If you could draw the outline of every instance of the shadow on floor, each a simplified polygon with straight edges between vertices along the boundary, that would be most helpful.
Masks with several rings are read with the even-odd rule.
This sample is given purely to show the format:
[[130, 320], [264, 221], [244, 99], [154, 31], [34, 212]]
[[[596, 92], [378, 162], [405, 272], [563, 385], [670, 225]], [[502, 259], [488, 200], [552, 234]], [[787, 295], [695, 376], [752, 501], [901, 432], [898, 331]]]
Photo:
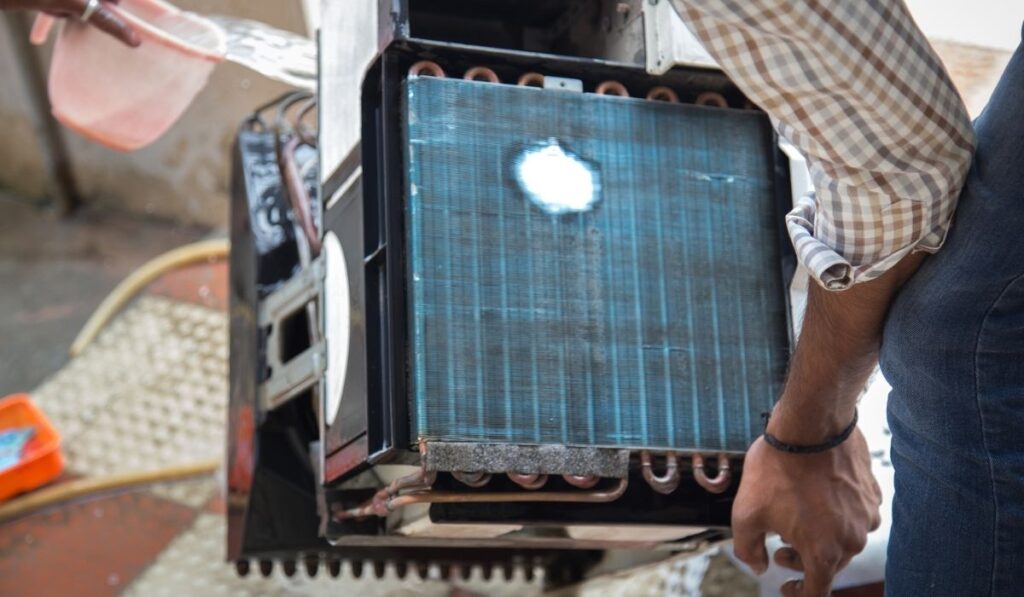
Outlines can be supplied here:
[[67, 349], [85, 321], [106, 295], [120, 280], [151, 258], [177, 246], [203, 238], [210, 231], [197, 227], [185, 226], [85, 207], [69, 218], [58, 218], [47, 211], [0, 192], [0, 396], [32, 389], [68, 361]]

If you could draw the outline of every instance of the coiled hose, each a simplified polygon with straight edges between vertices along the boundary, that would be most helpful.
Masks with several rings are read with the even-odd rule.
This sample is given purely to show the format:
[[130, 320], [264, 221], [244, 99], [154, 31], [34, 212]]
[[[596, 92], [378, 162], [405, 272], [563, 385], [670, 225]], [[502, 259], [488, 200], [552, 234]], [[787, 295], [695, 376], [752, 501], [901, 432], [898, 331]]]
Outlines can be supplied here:
[[149, 261], [125, 278], [104, 300], [87, 321], [70, 347], [70, 355], [75, 358], [90, 344], [109, 321], [126, 303], [148, 284], [166, 272], [192, 263], [210, 260], [227, 258], [230, 251], [230, 242], [226, 239], [217, 239], [197, 242], [171, 250]]

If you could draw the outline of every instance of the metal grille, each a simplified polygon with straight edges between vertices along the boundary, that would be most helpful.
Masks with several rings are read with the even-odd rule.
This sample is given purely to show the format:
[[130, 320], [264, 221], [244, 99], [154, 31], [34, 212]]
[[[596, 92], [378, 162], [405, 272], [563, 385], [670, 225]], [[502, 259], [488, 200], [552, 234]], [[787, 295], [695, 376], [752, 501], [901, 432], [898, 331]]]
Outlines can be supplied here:
[[[422, 77], [406, 81], [406, 234], [409, 274], [411, 418], [418, 437], [440, 440], [743, 451], [760, 430], [759, 414], [770, 407], [779, 389], [788, 347], [773, 164], [773, 140], [768, 119], [760, 113], [457, 80]], [[528, 155], [546, 151], [553, 169], [524, 170]], [[537, 195], [564, 197], [568, 207], [547, 206]], [[588, 179], [594, 196], [588, 205], [584, 198]]]

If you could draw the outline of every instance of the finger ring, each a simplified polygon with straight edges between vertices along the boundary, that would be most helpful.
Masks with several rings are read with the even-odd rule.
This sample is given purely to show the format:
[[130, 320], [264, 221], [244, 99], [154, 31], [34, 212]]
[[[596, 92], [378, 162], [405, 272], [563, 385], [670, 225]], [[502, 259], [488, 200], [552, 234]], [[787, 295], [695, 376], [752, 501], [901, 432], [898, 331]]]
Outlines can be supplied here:
[[89, 21], [92, 16], [99, 10], [100, 6], [99, 0], [88, 0], [84, 10], [80, 18], [81, 22], [85, 23]]

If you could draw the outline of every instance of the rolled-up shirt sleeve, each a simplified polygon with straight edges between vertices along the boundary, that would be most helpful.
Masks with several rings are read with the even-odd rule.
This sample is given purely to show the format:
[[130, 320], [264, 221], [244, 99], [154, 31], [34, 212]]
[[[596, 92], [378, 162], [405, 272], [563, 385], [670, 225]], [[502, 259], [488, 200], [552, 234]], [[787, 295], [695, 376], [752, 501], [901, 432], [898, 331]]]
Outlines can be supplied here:
[[743, 92], [769, 114], [777, 131], [806, 157], [815, 192], [798, 200], [785, 220], [799, 260], [823, 287], [834, 291], [877, 278], [912, 251], [936, 252], [944, 241], [973, 154], [974, 134], [965, 107], [942, 64], [900, 0], [862, 0], [846, 2], [803, 0], [673, 0], [686, 24]]

